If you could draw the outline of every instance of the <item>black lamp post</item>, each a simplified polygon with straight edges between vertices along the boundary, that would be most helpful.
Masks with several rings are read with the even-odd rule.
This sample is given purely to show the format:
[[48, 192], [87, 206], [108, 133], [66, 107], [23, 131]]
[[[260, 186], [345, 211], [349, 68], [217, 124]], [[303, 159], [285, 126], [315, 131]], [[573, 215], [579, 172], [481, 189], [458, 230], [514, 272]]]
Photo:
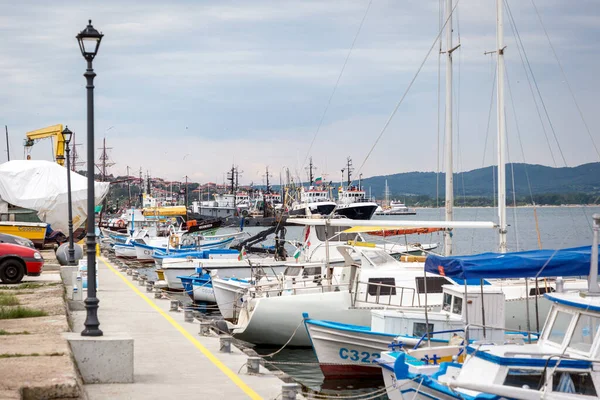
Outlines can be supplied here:
[[84, 323], [85, 327], [81, 334], [83, 336], [102, 336], [103, 332], [99, 328], [99, 322], [97, 313], [99, 301], [96, 296], [96, 255], [95, 218], [94, 161], [94, 121], [93, 80], [96, 75], [93, 70], [92, 62], [98, 51], [103, 35], [94, 28], [89, 19], [89, 24], [76, 36], [81, 52], [87, 63], [87, 68], [84, 76], [87, 81], [87, 163], [87, 233], [86, 237], [88, 282], [87, 283], [87, 297], [84, 302], [86, 309], [86, 319]]
[[66, 160], [67, 175], [68, 213], [68, 231], [69, 237], [68, 260], [68, 265], [72, 266], [75, 265], [75, 253], [73, 239], [73, 231], [72, 208], [71, 188], [70, 165], [70, 149], [69, 145], [72, 137], [72, 132], [66, 126], [62, 133], [63, 139], [65, 144]]

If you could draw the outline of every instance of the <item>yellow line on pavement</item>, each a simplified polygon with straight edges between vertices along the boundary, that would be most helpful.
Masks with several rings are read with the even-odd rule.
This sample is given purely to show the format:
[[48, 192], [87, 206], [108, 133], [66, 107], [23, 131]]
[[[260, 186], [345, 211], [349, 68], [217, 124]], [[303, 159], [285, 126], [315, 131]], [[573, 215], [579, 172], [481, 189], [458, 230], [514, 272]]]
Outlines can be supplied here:
[[239, 376], [226, 366], [214, 355], [195, 338], [188, 332], [169, 315], [159, 307], [150, 299], [136, 287], [122, 274], [106, 260], [100, 256], [99, 259], [114, 273], [118, 276], [137, 294], [162, 316], [187, 339], [218, 368], [252, 399], [262, 399], [262, 397], [249, 387]]

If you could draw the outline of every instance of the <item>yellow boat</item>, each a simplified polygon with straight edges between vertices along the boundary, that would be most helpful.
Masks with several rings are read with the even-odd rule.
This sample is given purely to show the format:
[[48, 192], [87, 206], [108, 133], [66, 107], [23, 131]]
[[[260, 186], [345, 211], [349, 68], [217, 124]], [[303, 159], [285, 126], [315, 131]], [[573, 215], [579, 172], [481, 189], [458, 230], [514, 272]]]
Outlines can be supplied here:
[[47, 229], [47, 224], [45, 223], [24, 222], [12, 221], [0, 221], [0, 233], [9, 234], [29, 239], [33, 242], [36, 247], [41, 248], [44, 246]]
[[186, 215], [186, 210], [185, 206], [167, 206], [165, 207], [151, 207], [143, 209], [143, 213], [145, 217], [150, 217], [154, 216], [158, 217], [167, 216], [182, 216]]

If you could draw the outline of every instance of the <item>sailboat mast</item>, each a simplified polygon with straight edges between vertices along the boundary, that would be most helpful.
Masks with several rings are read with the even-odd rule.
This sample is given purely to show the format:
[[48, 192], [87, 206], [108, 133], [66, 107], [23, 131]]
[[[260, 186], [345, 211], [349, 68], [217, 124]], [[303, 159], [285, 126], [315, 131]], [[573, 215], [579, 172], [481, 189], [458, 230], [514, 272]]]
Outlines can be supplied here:
[[507, 251], [506, 235], [507, 231], [506, 214], [506, 179], [505, 174], [506, 170], [505, 165], [505, 150], [506, 142], [505, 119], [504, 94], [504, 51], [505, 47], [504, 43], [503, 24], [503, 5], [502, 0], [496, 0], [497, 10], [497, 63], [498, 67], [497, 78], [497, 114], [498, 136], [497, 148], [498, 164], [498, 205], [499, 227], [499, 252], [503, 253]]
[[[446, 76], [445, 81], [446, 85], [445, 108], [445, 161], [446, 165], [445, 186], [445, 221], [453, 221], [453, 205], [454, 201], [453, 188], [453, 134], [452, 130], [453, 126], [452, 119], [453, 114], [452, 103], [452, 96], [453, 92], [452, 83], [453, 78], [452, 55], [453, 48], [452, 31], [452, 19], [451, 15], [452, 9], [452, 0], [446, 0], [445, 14], [446, 26]], [[453, 250], [452, 237], [451, 231], [447, 230], [444, 233], [444, 248], [446, 256], [452, 255]]]

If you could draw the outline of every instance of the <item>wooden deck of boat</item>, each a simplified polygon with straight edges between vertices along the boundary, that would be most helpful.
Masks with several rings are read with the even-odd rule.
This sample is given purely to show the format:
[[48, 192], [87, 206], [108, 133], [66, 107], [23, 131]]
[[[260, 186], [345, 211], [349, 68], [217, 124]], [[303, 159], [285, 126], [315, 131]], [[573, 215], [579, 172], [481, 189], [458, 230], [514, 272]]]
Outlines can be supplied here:
[[[99, 312], [100, 328], [105, 332], [125, 332], [134, 338], [134, 384], [100, 384], [84, 385], [88, 400], [111, 399], [155, 399], [182, 398], [273, 399], [281, 395], [283, 381], [262, 367], [259, 375], [247, 375], [245, 366], [248, 357], [232, 345], [232, 353], [219, 353], [219, 338], [199, 336], [199, 322], [184, 322], [184, 312], [169, 312], [170, 300], [155, 299], [153, 293], [148, 293], [128, 276], [120, 271], [107, 260], [99, 257], [98, 284]], [[73, 316], [74, 330], [83, 325], [86, 312], [75, 312]]]

